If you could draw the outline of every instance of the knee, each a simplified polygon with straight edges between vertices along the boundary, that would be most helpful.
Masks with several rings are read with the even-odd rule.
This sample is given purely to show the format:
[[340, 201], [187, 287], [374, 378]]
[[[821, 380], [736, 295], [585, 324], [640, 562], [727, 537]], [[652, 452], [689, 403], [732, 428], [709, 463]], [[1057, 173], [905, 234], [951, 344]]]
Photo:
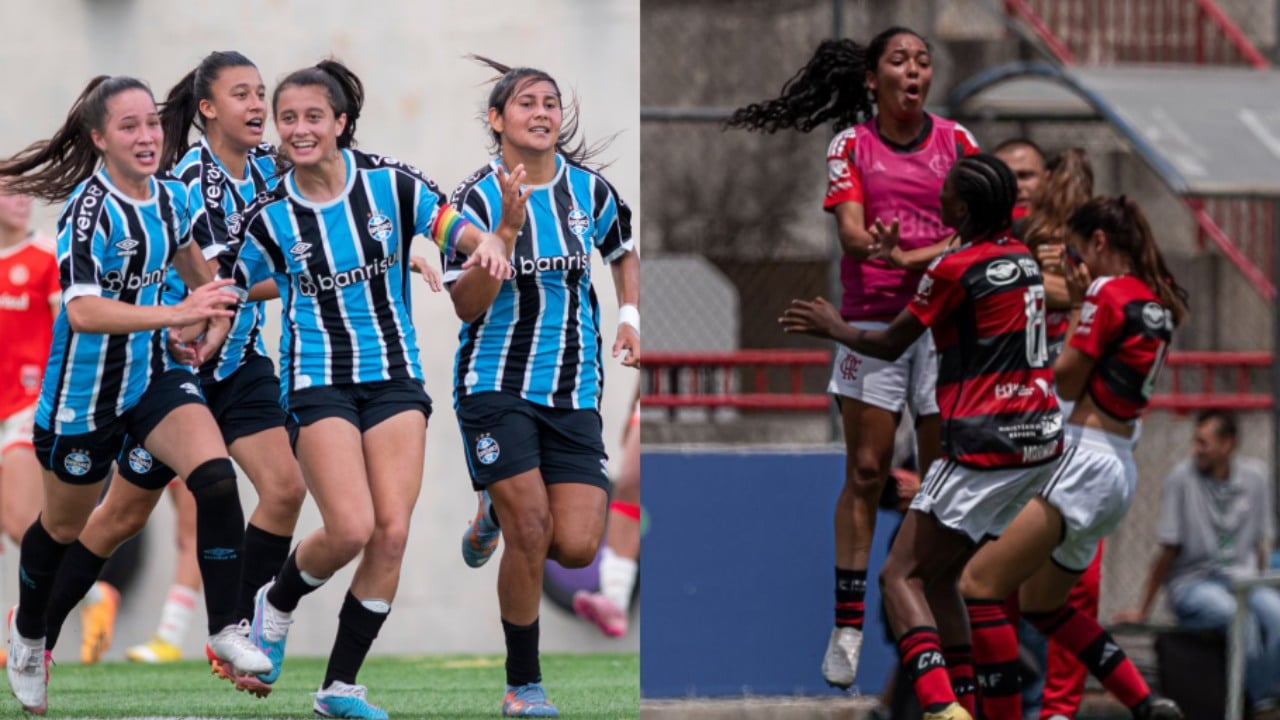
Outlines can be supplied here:
[[886, 463], [878, 452], [859, 449], [854, 453], [847, 466], [846, 475], [846, 485], [854, 494], [865, 499], [878, 501], [887, 473]]
[[92, 525], [100, 525], [106, 538], [113, 548], [139, 533], [146, 524], [150, 516], [150, 508], [145, 508], [133, 506], [124, 507], [102, 508], [91, 516]]
[[407, 524], [384, 527], [380, 527], [373, 532], [365, 552], [384, 564], [393, 564], [398, 567], [402, 560], [406, 550], [409, 533], [409, 529]]
[[551, 544], [553, 524], [549, 510], [545, 508], [523, 508], [514, 513], [499, 513], [503, 537], [508, 550], [517, 550], [545, 556]]
[[566, 568], [581, 568], [590, 565], [594, 560], [599, 549], [600, 537], [584, 533], [575, 533], [565, 537], [557, 536], [553, 541], [549, 552], [550, 557]]
[[974, 564], [970, 562], [965, 567], [961, 573], [958, 584], [958, 589], [961, 596], [967, 599], [980, 599], [1003, 598], [1008, 595], [989, 574], [974, 568]]
[[325, 529], [331, 550], [345, 562], [358, 554], [368, 546], [374, 534], [374, 523], [372, 518], [351, 517], [335, 523], [326, 523]]
[[197, 467], [186, 478], [186, 483], [198, 505], [203, 502], [224, 500], [234, 495], [238, 501], [235, 471], [230, 459], [225, 457], [208, 460]]
[[78, 539], [87, 523], [87, 519], [66, 518], [54, 520], [46, 519], [39, 520], [47, 533], [56, 543], [64, 545], [70, 544]]
[[270, 510], [273, 516], [282, 517], [296, 517], [305, 499], [307, 491], [299, 470], [295, 464], [291, 470], [274, 471], [266, 475], [257, 487], [260, 504]]

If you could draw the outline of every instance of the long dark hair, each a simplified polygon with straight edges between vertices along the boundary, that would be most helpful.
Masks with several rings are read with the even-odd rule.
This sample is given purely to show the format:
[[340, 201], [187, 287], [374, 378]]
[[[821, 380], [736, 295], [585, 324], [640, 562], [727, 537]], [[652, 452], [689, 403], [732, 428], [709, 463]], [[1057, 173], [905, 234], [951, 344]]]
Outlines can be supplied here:
[[1067, 221], [1071, 233], [1087, 239], [1098, 229], [1104, 233], [1110, 246], [1129, 257], [1132, 274], [1150, 287], [1164, 306], [1173, 313], [1175, 325], [1180, 325], [1189, 313], [1188, 293], [1176, 281], [1168, 269], [1156, 243], [1148, 222], [1137, 203], [1122, 194], [1118, 197], [1096, 197], [1077, 209]]
[[1067, 221], [1073, 211], [1089, 201], [1093, 196], [1094, 175], [1086, 151], [1080, 148], [1070, 148], [1059, 153], [1046, 164], [1048, 177], [1032, 200], [1032, 207], [1022, 234], [1026, 245], [1033, 250], [1039, 245], [1046, 243], [1059, 243], [1064, 240]]
[[337, 146], [342, 149], [356, 146], [355, 133], [364, 98], [364, 87], [358, 76], [338, 60], [327, 58], [313, 66], [294, 71], [278, 84], [273, 93], [272, 102], [272, 113], [276, 115], [279, 98], [283, 90], [292, 87], [320, 86], [325, 88], [335, 118], [345, 114], [347, 118], [346, 125], [337, 139]]
[[150, 88], [142, 81], [132, 77], [100, 75], [90, 80], [70, 109], [64, 122], [49, 139], [35, 142], [15, 155], [0, 162], [0, 178], [10, 178], [5, 183], [6, 191], [16, 194], [27, 194], [48, 201], [61, 201], [70, 195], [76, 186], [95, 172], [101, 159], [100, 154], [92, 140], [91, 130], [103, 132], [105, 128], [108, 101], [117, 94], [132, 89], [140, 89], [151, 95]]
[[[467, 57], [498, 72], [488, 99], [487, 108], [502, 114], [508, 102], [522, 90], [536, 82], [545, 81], [552, 85], [563, 109], [563, 117], [560, 132], [556, 145], [555, 151], [577, 165], [585, 165], [611, 144], [612, 136], [590, 146], [584, 138], [574, 143], [579, 127], [579, 105], [575, 96], [565, 103], [556, 80], [545, 71], [528, 67], [512, 67], [478, 54], [471, 54]], [[491, 139], [491, 151], [497, 154], [501, 152], [501, 135], [489, 127]]]
[[1013, 173], [1005, 163], [991, 154], [978, 154], [961, 158], [951, 167], [950, 176], [956, 196], [967, 205], [967, 213], [963, 224], [957, 231], [963, 239], [988, 238], [1007, 231], [1011, 225], [1012, 210], [1017, 198], [1017, 181]]
[[925, 37], [907, 27], [893, 26], [879, 33], [865, 47], [849, 39], [834, 39], [822, 41], [810, 59], [783, 87], [779, 97], [737, 109], [726, 123], [730, 127], [772, 133], [784, 129], [793, 129], [806, 133], [831, 120], [836, 131], [874, 117], [875, 100], [866, 85], [866, 73], [875, 71], [892, 37], [903, 34], [913, 35], [929, 46]]
[[193, 123], [202, 133], [206, 131], [205, 120], [198, 110], [200, 101], [212, 99], [211, 87], [224, 69], [235, 67], [257, 67], [247, 57], [237, 51], [215, 51], [206, 56], [199, 64], [170, 89], [163, 103], [160, 113], [165, 139], [159, 162], [161, 168], [169, 168], [174, 166], [188, 146], [188, 134]]

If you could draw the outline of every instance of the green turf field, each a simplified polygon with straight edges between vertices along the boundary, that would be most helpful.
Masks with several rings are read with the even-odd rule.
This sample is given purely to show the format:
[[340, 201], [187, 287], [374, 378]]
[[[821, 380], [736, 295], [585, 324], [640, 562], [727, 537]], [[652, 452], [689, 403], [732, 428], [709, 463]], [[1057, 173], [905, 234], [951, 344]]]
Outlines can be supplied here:
[[[116, 663], [55, 665], [51, 672], [48, 718], [313, 718], [311, 695], [324, 677], [324, 658], [289, 658], [271, 696], [262, 700], [234, 690], [230, 683], [210, 675], [207, 663], [190, 661], [159, 666]], [[370, 657], [357, 680], [370, 687], [368, 701], [385, 709], [393, 719], [426, 718], [499, 718], [504, 684], [503, 659], [495, 656]], [[541, 657], [544, 685], [563, 718], [604, 719], [639, 718], [639, 654], [625, 654], [552, 654]], [[0, 702], [0, 718], [22, 717], [20, 707], [5, 686]]]

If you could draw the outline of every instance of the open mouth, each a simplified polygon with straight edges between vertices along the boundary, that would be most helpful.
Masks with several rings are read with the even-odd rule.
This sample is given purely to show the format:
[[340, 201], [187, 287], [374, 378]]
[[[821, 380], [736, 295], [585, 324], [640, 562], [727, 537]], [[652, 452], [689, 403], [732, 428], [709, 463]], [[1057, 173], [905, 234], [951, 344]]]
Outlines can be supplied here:
[[151, 150], [135, 153], [135, 157], [140, 164], [147, 165], [154, 164], [157, 160], [155, 152]]
[[248, 121], [246, 125], [257, 133], [261, 133], [263, 130], [264, 123], [263, 119], [259, 118], [255, 118]]
[[917, 83], [910, 83], [904, 89], [906, 97], [911, 100], [919, 100], [921, 97], [921, 86]]

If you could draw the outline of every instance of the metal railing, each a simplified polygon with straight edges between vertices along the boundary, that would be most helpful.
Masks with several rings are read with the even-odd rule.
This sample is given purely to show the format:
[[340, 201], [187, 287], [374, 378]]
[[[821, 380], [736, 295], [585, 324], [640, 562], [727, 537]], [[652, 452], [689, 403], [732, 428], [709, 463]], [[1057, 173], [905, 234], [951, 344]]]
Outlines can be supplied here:
[[1247, 65], [1257, 68], [1267, 67], [1269, 63], [1225, 12], [1212, 0], [1004, 0], [1005, 11], [1008, 16], [1025, 24], [1035, 38], [1063, 64], [1107, 64], [1117, 62], [1175, 63], [1226, 65]]
[[[825, 390], [832, 355], [826, 350], [745, 350], [733, 352], [650, 353], [645, 356], [641, 403], [648, 408], [732, 408], [740, 410], [818, 412], [830, 409], [830, 399]], [[1150, 402], [1151, 409], [1185, 413], [1211, 408], [1252, 411], [1272, 409], [1273, 395], [1253, 388], [1260, 384], [1259, 375], [1271, 371], [1272, 354], [1268, 352], [1195, 352], [1171, 352], [1166, 359], [1167, 388], [1153, 395]]]
[[1245, 628], [1248, 611], [1248, 592], [1255, 587], [1266, 586], [1280, 588], [1280, 573], [1266, 573], [1256, 577], [1236, 579], [1232, 585], [1236, 602], [1236, 606], [1228, 640], [1228, 672], [1227, 703], [1225, 720], [1241, 720], [1244, 716]]
[[1185, 201], [1196, 220], [1198, 227], [1197, 239], [1202, 247], [1211, 243], [1236, 266], [1263, 298], [1271, 302], [1275, 299], [1274, 278], [1269, 277], [1269, 269], [1273, 268], [1275, 201], [1243, 197], [1185, 197]]

